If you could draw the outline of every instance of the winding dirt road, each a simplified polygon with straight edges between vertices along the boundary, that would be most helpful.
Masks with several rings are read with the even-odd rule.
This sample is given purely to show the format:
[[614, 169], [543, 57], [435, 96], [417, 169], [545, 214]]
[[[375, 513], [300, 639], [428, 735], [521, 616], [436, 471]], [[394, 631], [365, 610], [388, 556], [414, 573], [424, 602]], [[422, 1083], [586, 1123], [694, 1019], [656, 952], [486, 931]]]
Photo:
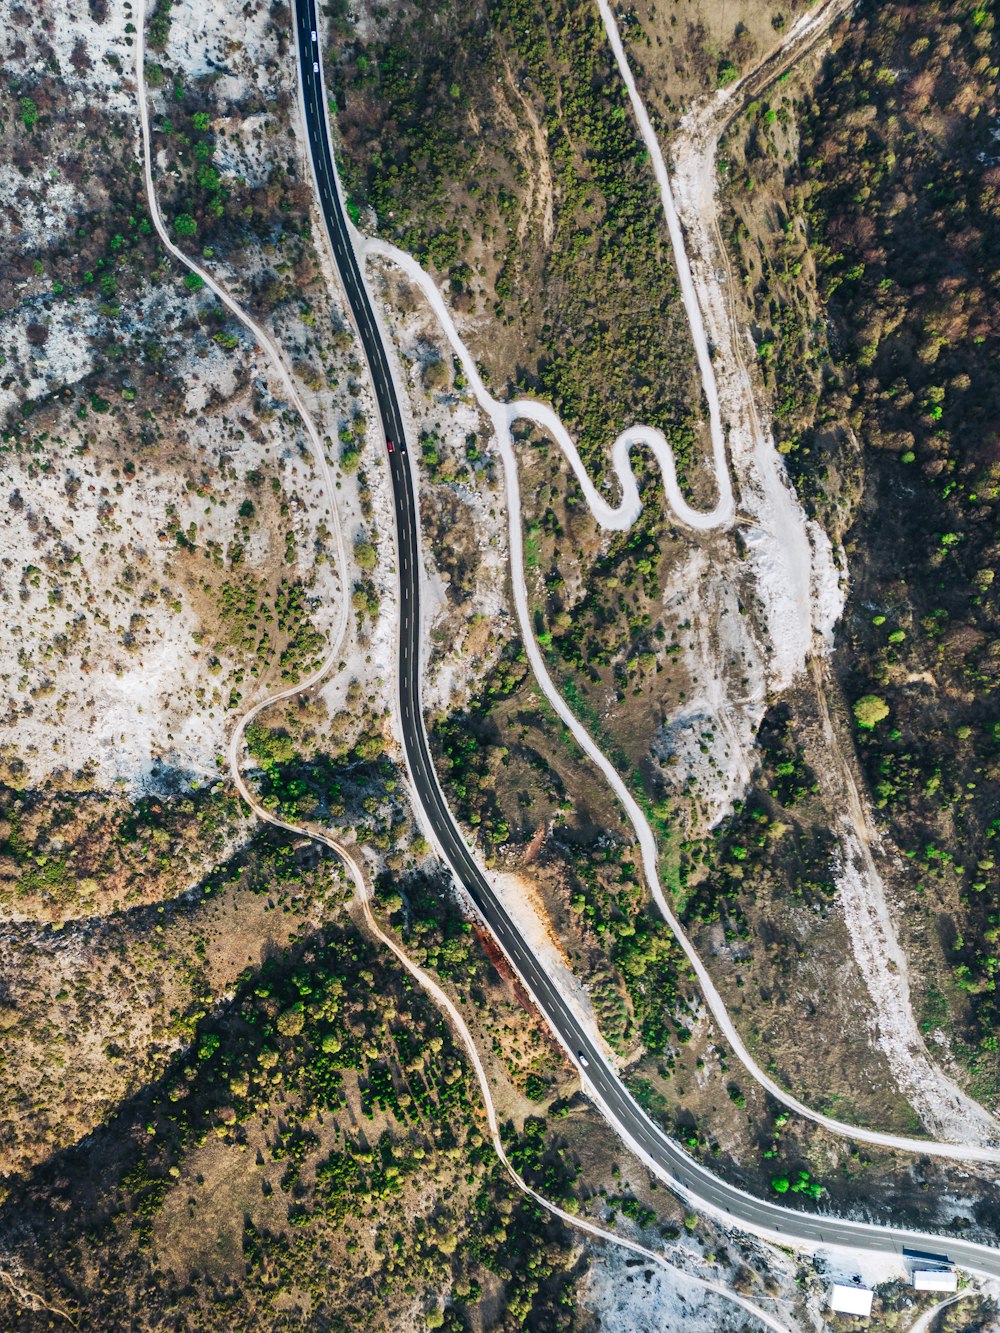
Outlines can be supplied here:
[[[719, 456], [716, 467], [718, 502], [711, 511], [692, 510], [679, 490], [672, 448], [660, 432], [638, 425], [622, 433], [614, 443], [611, 460], [623, 495], [618, 505], [611, 505], [594, 485], [565, 426], [550, 405], [526, 398], [504, 403], [490, 394], [457, 328], [447, 302], [429, 274], [411, 256], [384, 241], [357, 236], [357, 243], [367, 258], [385, 260], [403, 272], [423, 296], [459, 362], [476, 401], [493, 426], [503, 464], [508, 516], [508, 536], [514, 603], [522, 639], [537, 682], [558, 716], [613, 789], [635, 832], [648, 885], [662, 915], [684, 951], [717, 1025], [748, 1073], [781, 1104], [838, 1135], [877, 1146], [962, 1160], [1000, 1163], [1000, 1149], [995, 1142], [954, 1142], [912, 1138], [847, 1124], [808, 1107], [763, 1070], [746, 1047], [706, 966], [674, 913], [659, 878], [659, 853], [649, 821], [618, 772], [567, 704], [552, 679], [534, 629], [525, 576], [518, 467], [511, 427], [519, 420], [529, 420], [546, 430], [561, 448], [580, 485], [590, 510], [601, 527], [617, 531], [629, 528], [641, 512], [641, 500], [630, 460], [631, 449], [640, 443], [650, 449], [661, 467], [667, 499], [679, 521], [702, 532], [730, 524], [735, 510], [721, 424], [712, 446]], [[702, 325], [693, 285], [689, 290], [696, 328]], [[679, 269], [689, 271], [683, 249], [678, 258]], [[679, 226], [675, 243], [684, 246]], [[712, 387], [716, 376], [708, 357]], [[706, 392], [710, 404], [717, 394]]]
[[[567, 1225], [600, 1242], [618, 1246], [671, 1273], [679, 1282], [688, 1282], [735, 1304], [776, 1333], [790, 1333], [787, 1326], [757, 1305], [718, 1282], [693, 1273], [635, 1241], [612, 1232], [587, 1219], [566, 1212], [527, 1184], [511, 1164], [504, 1146], [486, 1072], [474, 1038], [460, 1011], [441, 986], [412, 960], [395, 940], [383, 931], [373, 914], [368, 884], [358, 860], [342, 842], [323, 831], [283, 821], [265, 808], [244, 779], [240, 764], [246, 727], [264, 710], [316, 685], [330, 673], [342, 650], [349, 623], [345, 578], [347, 566], [334, 484], [319, 435], [276, 342], [208, 272], [173, 243], [163, 221], [155, 191], [145, 79], [145, 0], [135, 0], [136, 40], [136, 86], [143, 156], [144, 185], [153, 225], [162, 244], [185, 267], [197, 274], [267, 352], [272, 368], [300, 418], [312, 449], [314, 461], [325, 481], [337, 555], [337, 569], [342, 584], [338, 616], [329, 651], [320, 667], [299, 684], [261, 699], [238, 720], [226, 754], [231, 778], [246, 804], [260, 820], [295, 835], [308, 837], [328, 847], [341, 861], [355, 888], [355, 905], [369, 933], [385, 947], [443, 1011], [466, 1051], [478, 1081], [494, 1150], [515, 1186]], [[12, 1277], [7, 1271], [0, 1271], [0, 1279], [14, 1292]], [[74, 1323], [67, 1311], [48, 1305], [51, 1311]], [[32, 1308], [42, 1299], [31, 1294]]]
[[[243, 732], [248, 722], [264, 708], [306, 688], [322, 679], [339, 653], [347, 625], [347, 599], [344, 595], [331, 651], [323, 665], [309, 680], [260, 702], [242, 719], [235, 732], [228, 754], [233, 779], [242, 796], [259, 817], [276, 826], [317, 839], [333, 850], [342, 860], [355, 884], [358, 902], [367, 926], [447, 1012], [469, 1053], [481, 1084], [496, 1149], [518, 1185], [574, 1226], [581, 1226], [581, 1220], [561, 1213], [545, 1200], [534, 1194], [511, 1169], [503, 1152], [503, 1146], [494, 1130], [495, 1116], [483, 1068], [470, 1033], [452, 1003], [438, 985], [407, 958], [404, 951], [382, 931], [372, 915], [363, 872], [351, 853], [336, 839], [316, 830], [290, 825], [276, 818], [259, 804], [240, 773], [239, 764]], [[139, 93], [144, 162], [144, 175], [153, 221], [160, 239], [171, 254], [199, 275], [234, 315], [241, 320], [271, 357], [273, 366], [291, 401], [302, 416], [307, 435], [317, 450], [317, 465], [322, 468], [329, 492], [331, 514], [336, 530], [341, 577], [347, 572], [332, 483], [319, 438], [277, 347], [266, 332], [243, 312], [239, 306], [207, 272], [172, 243], [166, 231], [156, 203], [151, 161], [149, 130], [143, 74], [143, 41], [141, 35], [137, 45], [137, 84]], [[542, 404], [525, 403], [502, 406], [487, 394], [456, 332], [441, 298], [427, 276], [418, 270], [420, 287], [436, 310], [439, 304], [443, 326], [451, 329], [456, 353], [462, 357], [483, 409], [497, 422], [501, 448], [506, 444], [511, 450], [507, 472], [508, 497], [517, 500], [517, 480], [509, 429], [511, 421], [520, 415], [529, 417], [566, 440], [568, 457], [576, 452], [554, 413]], [[834, 1130], [850, 1137], [918, 1152], [960, 1157], [975, 1160], [996, 1160], [1000, 1154], [976, 1146], [936, 1143], [881, 1135], [825, 1119], [790, 1098], [783, 1090], [774, 1087], [773, 1092], [778, 1100]], [[719, 470], [719, 502], [710, 515], [691, 510], [686, 506], [677, 486], [669, 444], [660, 436], [661, 462], [669, 498], [677, 500], [676, 511], [683, 521], [685, 510], [691, 519], [691, 526], [704, 530], [726, 521], [733, 508], [723, 447]], [[608, 509], [613, 522], [624, 527], [628, 505], [638, 501], [638, 494], [628, 461], [629, 447], [641, 439], [656, 451], [658, 442], [650, 437], [650, 432], [637, 428], [616, 444], [615, 456], [622, 465], [623, 503], [616, 510]], [[541, 669], [540, 680], [548, 681], [553, 704], [580, 741], [579, 727], [552, 686], [529, 627], [524, 642], [533, 648]], [[623, 1243], [657, 1263], [671, 1266], [660, 1256], [588, 1223], [582, 1228], [614, 1243]], [[652, 873], [649, 878], [663, 898], [656, 874], [656, 853], [651, 834], [638, 808], [631, 802], [638, 815], [637, 834], [644, 825], [649, 841], [643, 849], [644, 861], [648, 852]], [[588, 738], [586, 748], [611, 782], [612, 773], [627, 798], [627, 792], [604, 758]], [[983, 1247], [968, 1246], [971, 1258], [970, 1266], [978, 1268], [979, 1251], [987, 1262], [992, 1262], [992, 1253]], [[383, 246], [381, 252], [408, 270], [413, 261]], [[770, 1328], [781, 1328], [770, 1316], [753, 1307], [747, 1307]], [[523, 563], [520, 551], [520, 530], [517, 526], [518, 569], [522, 576], [514, 584], [523, 590]], [[747, 1069], [766, 1086], [770, 1083], [747, 1055]], [[851, 1224], [860, 1235], [889, 1230]], [[731, 1292], [700, 1280], [727, 1297], [747, 1306]], [[143, 6], [140, 0], [137, 11], [139, 33], [143, 33]], [[683, 944], [686, 939], [671, 914], [668, 918]], [[729, 1021], [721, 998], [715, 995], [721, 1014]], [[373, 243], [367, 247], [369, 253], [380, 254], [379, 244]], [[511, 516], [520, 514], [519, 503], [510, 505]], [[576, 464], [583, 484], [585, 477], [577, 455]], [[629, 497], [628, 477], [635, 497]], [[843, 1225], [829, 1218], [830, 1226]], [[733, 1043], [739, 1055], [742, 1044]], [[515, 545], [512, 526], [512, 552]], [[498, 428], [502, 419], [504, 430]]]

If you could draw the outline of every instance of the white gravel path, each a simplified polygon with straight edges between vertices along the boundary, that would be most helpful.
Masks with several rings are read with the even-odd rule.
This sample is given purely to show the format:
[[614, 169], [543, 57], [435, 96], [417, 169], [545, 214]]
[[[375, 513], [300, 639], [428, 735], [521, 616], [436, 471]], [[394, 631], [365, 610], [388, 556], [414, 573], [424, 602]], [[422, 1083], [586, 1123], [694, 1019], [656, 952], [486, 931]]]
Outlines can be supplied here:
[[[768, 630], [770, 688], [780, 691], [832, 645], [834, 626], [841, 614], [845, 592], [826, 533], [805, 515], [789, 483], [768, 423], [762, 420], [720, 272], [730, 265], [718, 224], [716, 153], [724, 109], [734, 104], [734, 85], [689, 112], [673, 142], [673, 193], [694, 262], [690, 265], [697, 299], [694, 318], [703, 319], [716, 354], [713, 365], [728, 426], [730, 458], [739, 481], [739, 506], [753, 519], [746, 535]], [[840, 836], [838, 891], [856, 962], [874, 1007], [873, 1034], [901, 1090], [934, 1137], [996, 1145], [1000, 1129], [994, 1117], [959, 1088], [932, 1060], [915, 1020], [910, 999], [907, 963], [892, 916], [885, 884], [875, 859], [881, 845], [853, 773], [853, 758], [844, 752], [827, 713], [822, 672], [813, 670], [824, 725], [827, 759], [820, 776], [833, 809], [844, 800], [846, 817], [832, 826]], [[845, 8], [840, 0], [830, 0], [820, 11], [805, 13], [788, 36], [793, 45], [822, 30], [822, 20], [835, 18]], [[613, 47], [615, 43], [607, 0], [598, 0]], [[620, 67], [625, 59], [619, 41], [616, 47]]]
[[[949, 1142], [917, 1139], [845, 1124], [808, 1107], [780, 1086], [759, 1066], [742, 1039], [711, 976], [671, 908], [659, 879], [659, 858], [654, 836], [645, 815], [618, 772], [568, 706], [552, 680], [534, 632], [524, 572], [523, 539], [517, 462], [511, 432], [512, 423], [524, 415], [536, 421], [538, 404], [521, 399], [507, 405], [493, 398], [483, 383], [471, 354], [462, 342], [441, 292], [415, 259], [382, 240], [364, 242], [365, 254], [389, 260], [403, 270], [427, 300], [461, 364], [475, 397], [494, 426], [506, 483], [513, 598], [524, 645], [539, 687], [583, 751], [599, 769], [623, 807], [637, 837], [645, 876], [658, 908], [686, 954], [717, 1025], [748, 1073], [781, 1104], [832, 1132], [851, 1139], [912, 1152], [979, 1161], [1000, 1162], [1000, 1149], [991, 1141], [981, 1142], [982, 1128], [976, 1125], [976, 1140]], [[560, 422], [556, 442], [569, 437]], [[635, 483], [629, 467], [628, 476]]]
[[[380, 239], [356, 238], [365, 257], [387, 260], [403, 271], [425, 298], [460, 363], [473, 394], [493, 426], [505, 471], [513, 597], [525, 648], [536, 679], [555, 711], [612, 787], [636, 832], [647, 882], [662, 915], [683, 948], [719, 1028], [750, 1075], [780, 1103], [838, 1135], [886, 1147], [970, 1160], [1000, 1162], [1000, 1127], [935, 1069], [929, 1094], [924, 1069], [913, 1070], [905, 1085], [932, 1132], [954, 1133], [953, 1141], [916, 1139], [848, 1125], [809, 1108], [774, 1081], [756, 1062], [741, 1038], [706, 967], [678, 921], [660, 883], [656, 842], [646, 817], [618, 773], [565, 702], [551, 678], [534, 631], [525, 578], [519, 480], [511, 427], [519, 418], [532, 421], [550, 433], [570, 463], [597, 523], [614, 531], [628, 528], [641, 511], [641, 501], [629, 458], [631, 447], [642, 442], [652, 451], [662, 470], [667, 499], [679, 522], [702, 532], [731, 525], [736, 517], [716, 365], [728, 366], [723, 391], [732, 459], [740, 483], [739, 506], [754, 517], [746, 535], [768, 624], [771, 654], [769, 685], [780, 690], [804, 671], [810, 655], [828, 646], [844, 599], [829, 540], [815, 524], [808, 523], [767, 432], [761, 430], [754, 403], [753, 387], [733, 340], [719, 283], [705, 281], [703, 261], [697, 288], [662, 151], [640, 97], [607, 0], [597, 3], [654, 168], [675, 253], [682, 295], [708, 404], [718, 499], [711, 511], [694, 511], [679, 491], [672, 449], [660, 432], [638, 425], [622, 433], [612, 447], [612, 461], [623, 499], [614, 507], [593, 486], [568, 431], [550, 406], [527, 398], [503, 404], [489, 393], [440, 290], [415, 259]], [[700, 168], [688, 167], [688, 181], [702, 182], [714, 158], [714, 140], [710, 140]], [[689, 184], [690, 198], [701, 202], [693, 214], [714, 220], [714, 192], [710, 210], [703, 193]], [[700, 294], [709, 308], [715, 359], [711, 356]], [[910, 1048], [897, 1042], [891, 1048], [900, 1056]], [[828, 18], [840, 10], [835, 3], [824, 8]], [[687, 156], [696, 157], [692, 139]], [[800, 38], [798, 24], [789, 38]]]
[[[517, 1186], [566, 1223], [596, 1238], [625, 1248], [658, 1266], [673, 1272], [680, 1271], [663, 1256], [560, 1209], [530, 1188], [514, 1170], [504, 1150], [486, 1071], [470, 1031], [460, 1012], [442, 988], [410, 959], [402, 948], [382, 931], [372, 914], [369, 893], [361, 868], [349, 851], [333, 837], [283, 822], [261, 806], [241, 775], [239, 761], [242, 733], [248, 721], [265, 704], [261, 704], [244, 716], [235, 732], [227, 756], [231, 777], [244, 799], [259, 818], [291, 832], [313, 837], [327, 845], [343, 862], [355, 885], [359, 905], [368, 927], [445, 1012], [468, 1053], [481, 1088], [494, 1149]], [[171, 243], [159, 213], [151, 165], [149, 128], [144, 79], [145, 0], [136, 0], [135, 18], [138, 34], [135, 46], [137, 93], [142, 134], [144, 182], [152, 219], [163, 245], [182, 263], [200, 275], [238, 320], [251, 330], [269, 356], [272, 367], [301, 416], [311, 442], [315, 447], [317, 464], [327, 482], [331, 520], [335, 529], [339, 571], [344, 578], [346, 565], [334, 489], [317, 431], [287, 370], [280, 350], [267, 333], [215, 282], [214, 278]], [[789, 1332], [776, 1318], [717, 1282], [684, 1273], [684, 1278], [739, 1305], [743, 1310], [777, 1333]], [[322, 677], [331, 667], [347, 630], [348, 616], [345, 596], [330, 656], [308, 684]], [[269, 702], [277, 702], [307, 685], [273, 695]], [[10, 1288], [10, 1277], [5, 1270], [0, 1276]]]

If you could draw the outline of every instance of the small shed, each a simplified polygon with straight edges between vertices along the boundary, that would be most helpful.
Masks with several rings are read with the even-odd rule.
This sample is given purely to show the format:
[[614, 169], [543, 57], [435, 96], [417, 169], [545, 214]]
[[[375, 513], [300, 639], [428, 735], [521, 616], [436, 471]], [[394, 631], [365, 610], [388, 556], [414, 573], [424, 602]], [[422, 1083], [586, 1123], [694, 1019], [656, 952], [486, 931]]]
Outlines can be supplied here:
[[957, 1292], [958, 1280], [958, 1275], [953, 1269], [940, 1269], [915, 1269], [912, 1276], [914, 1288], [919, 1291], [934, 1292]]
[[833, 1312], [870, 1318], [874, 1292], [858, 1284], [850, 1283], [834, 1283], [831, 1290], [830, 1307]]

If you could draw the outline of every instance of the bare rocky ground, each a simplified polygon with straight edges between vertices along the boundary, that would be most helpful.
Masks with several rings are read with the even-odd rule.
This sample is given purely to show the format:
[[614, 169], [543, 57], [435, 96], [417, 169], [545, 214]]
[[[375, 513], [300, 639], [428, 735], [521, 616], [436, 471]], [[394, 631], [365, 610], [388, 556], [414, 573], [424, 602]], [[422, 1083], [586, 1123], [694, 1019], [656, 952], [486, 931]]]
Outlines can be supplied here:
[[[99, 172], [86, 179], [72, 200], [55, 164], [65, 167], [60, 121], [44, 112], [32, 128], [8, 122], [8, 130], [39, 155], [46, 135], [53, 170], [32, 172], [32, 209], [21, 213], [20, 255], [40, 271], [20, 283], [18, 309], [6, 329], [4, 399], [8, 449], [23, 460], [6, 496], [3, 594], [12, 632], [4, 641], [3, 678], [9, 685], [6, 761], [29, 784], [55, 771], [84, 776], [95, 786], [139, 792], [213, 780], [236, 695], [248, 695], [295, 635], [277, 624], [257, 663], [246, 661], [246, 613], [256, 599], [273, 601], [282, 583], [301, 585], [315, 636], [323, 636], [332, 614], [334, 573], [326, 562], [319, 486], [295, 420], [275, 408], [265, 358], [237, 337], [224, 349], [212, 335], [215, 300], [187, 291], [174, 265], [157, 261], [140, 200], [127, 218], [118, 216]], [[57, 32], [61, 48], [49, 59], [88, 61], [89, 77], [72, 81], [75, 96], [90, 95], [110, 116], [123, 173], [134, 159], [136, 130], [124, 10], [100, 25], [83, 15]], [[31, 77], [53, 22], [42, 17], [36, 30], [14, 27], [12, 67]], [[74, 261], [73, 235], [101, 209], [99, 229], [110, 252], [83, 276], [86, 255]], [[359, 401], [347, 383], [323, 403], [332, 425], [352, 418]], [[111, 298], [98, 306], [83, 293], [100, 266]], [[244, 70], [263, 68], [260, 50], [249, 39], [242, 48]], [[285, 322], [300, 322], [304, 303], [284, 313]], [[292, 654], [300, 671], [313, 643]], [[18, 60], [24, 32], [35, 44]], [[35, 180], [54, 175], [51, 188]]]
[[[239, 974], [303, 928], [247, 886], [273, 878], [273, 860], [222, 783], [218, 760], [240, 704], [319, 659], [341, 588], [327, 557], [329, 515], [298, 424], [273, 397], [269, 366], [260, 351], [215, 319], [214, 301], [185, 285], [154, 244], [132, 171], [137, 143], [128, 5], [67, 15], [17, 10], [5, 37], [14, 117], [4, 122], [13, 215], [1, 391], [6, 462], [1, 593], [8, 630], [0, 648], [5, 694], [0, 880], [6, 1045], [3, 1066], [6, 1171], [14, 1171], [89, 1132], [164, 1067]], [[330, 349], [336, 369], [318, 403], [334, 440], [366, 405], [342, 343]], [[238, 81], [274, 79], [273, 37], [265, 14], [229, 53]], [[296, 302], [280, 322], [306, 349], [308, 304]], [[337, 332], [336, 297], [317, 284], [313, 297]], [[355, 476], [344, 482], [361, 525], [361, 500]]]

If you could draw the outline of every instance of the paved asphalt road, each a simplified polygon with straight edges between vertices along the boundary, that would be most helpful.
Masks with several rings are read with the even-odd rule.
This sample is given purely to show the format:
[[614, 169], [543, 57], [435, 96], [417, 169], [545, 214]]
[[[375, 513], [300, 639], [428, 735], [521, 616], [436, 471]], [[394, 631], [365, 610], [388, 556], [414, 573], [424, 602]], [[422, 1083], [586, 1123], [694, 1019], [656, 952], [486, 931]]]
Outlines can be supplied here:
[[903, 1245], [947, 1252], [956, 1263], [1000, 1276], [1000, 1251], [957, 1240], [854, 1223], [829, 1214], [799, 1212], [754, 1197], [716, 1178], [664, 1135], [635, 1102], [580, 1026], [522, 938], [472, 857], [443, 798], [430, 757], [420, 711], [420, 639], [418, 507], [400, 410], [388, 362], [355, 254], [334, 175], [324, 103], [319, 47], [310, 34], [318, 29], [315, 0], [295, 0], [295, 15], [304, 102], [312, 159], [324, 218], [348, 300], [368, 359], [385, 438], [394, 444], [388, 459], [394, 494], [400, 581], [399, 688], [402, 733], [410, 774], [443, 852], [550, 1023], [571, 1053], [584, 1053], [588, 1064], [584, 1077], [616, 1130], [645, 1156], [653, 1169], [658, 1168], [689, 1193], [693, 1205], [706, 1204], [751, 1229], [765, 1229], [787, 1238], [859, 1248], [899, 1252]]

